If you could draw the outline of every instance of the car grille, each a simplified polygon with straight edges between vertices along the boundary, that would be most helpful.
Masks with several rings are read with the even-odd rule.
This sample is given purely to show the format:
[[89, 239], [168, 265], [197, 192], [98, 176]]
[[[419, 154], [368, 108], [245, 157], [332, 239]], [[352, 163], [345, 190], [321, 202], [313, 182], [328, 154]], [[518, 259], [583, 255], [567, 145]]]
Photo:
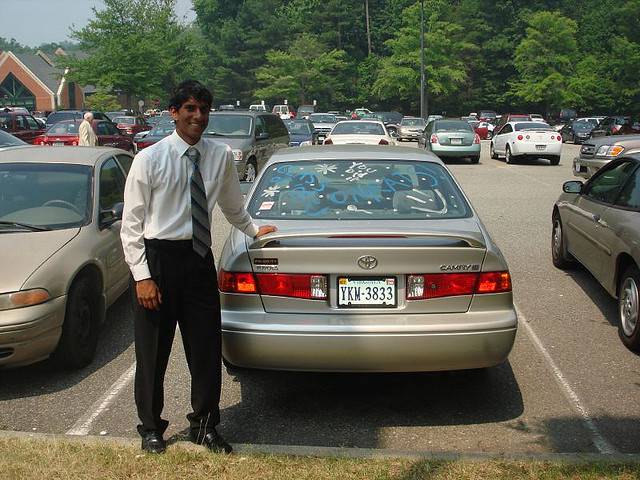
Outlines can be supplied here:
[[291, 141], [293, 142], [289, 142], [289, 146], [293, 147], [294, 146], [299, 146], [300, 142], [295, 142]]
[[316, 128], [314, 129], [315, 133], [323, 135], [327, 135], [331, 130], [330, 128]]
[[589, 158], [589, 157], [593, 157], [595, 153], [595, 145], [591, 144], [583, 144], [580, 151], [580, 157]]

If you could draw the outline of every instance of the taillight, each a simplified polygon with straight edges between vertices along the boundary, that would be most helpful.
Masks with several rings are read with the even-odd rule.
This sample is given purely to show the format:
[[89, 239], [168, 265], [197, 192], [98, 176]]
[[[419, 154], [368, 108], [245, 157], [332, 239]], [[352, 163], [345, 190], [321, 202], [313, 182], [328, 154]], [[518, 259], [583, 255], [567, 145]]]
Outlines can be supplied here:
[[557, 138], [558, 141], [562, 141], [562, 136], [560, 135], [558, 135]]
[[522, 135], [518, 135], [517, 138], [519, 140], [523, 140], [524, 137]]
[[248, 272], [227, 272], [221, 269], [218, 277], [219, 290], [226, 293], [257, 294], [310, 299], [327, 299], [327, 279], [325, 275], [307, 274], [284, 274], [280, 273], [274, 274], [269, 273], [255, 274]]
[[45, 142], [45, 138], [40, 136], [41, 137], [38, 137], [34, 138], [33, 143], [35, 145], [43, 145]]
[[473, 143], [476, 144], [480, 144], [480, 137], [477, 133], [474, 135], [474, 139]]
[[389, 145], [389, 143], [386, 139], [382, 139], [379, 141], [379, 145]]
[[439, 143], [438, 142], [438, 138], [436, 134], [432, 134], [430, 138], [430, 143], [435, 144]]
[[325, 138], [324, 142], [322, 143], [325, 145], [329, 145], [333, 144], [332, 140], [329, 138]]
[[79, 144], [78, 140], [73, 140], [71, 143], [71, 145], [76, 146]]
[[434, 274], [420, 274], [408, 275], [407, 280], [406, 295], [408, 300], [416, 300], [465, 295], [510, 292], [512, 287], [509, 272], [485, 272], [483, 273], [456, 273]]

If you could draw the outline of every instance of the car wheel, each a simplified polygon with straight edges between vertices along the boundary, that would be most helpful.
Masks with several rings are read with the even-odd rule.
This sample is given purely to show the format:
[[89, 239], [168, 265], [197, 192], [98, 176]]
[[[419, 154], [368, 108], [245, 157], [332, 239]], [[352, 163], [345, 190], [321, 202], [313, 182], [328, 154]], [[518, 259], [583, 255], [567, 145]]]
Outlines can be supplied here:
[[470, 163], [473, 164], [478, 164], [480, 159], [480, 156], [475, 156], [470, 158]]
[[86, 277], [81, 277], [73, 283], [68, 296], [64, 321], [62, 327], [62, 334], [56, 350], [53, 355], [54, 360], [62, 367], [66, 369], [79, 369], [91, 363], [96, 352], [99, 330], [99, 318], [97, 308], [97, 300], [90, 280]]
[[495, 151], [493, 142], [491, 142], [490, 147], [490, 155], [491, 159], [498, 159], [498, 155], [497, 154]]
[[555, 166], [559, 164], [560, 162], [560, 156], [554, 156], [549, 159], [550, 163], [550, 165]]
[[252, 182], [255, 180], [257, 172], [257, 168], [256, 159], [252, 158], [247, 161], [245, 169], [245, 174], [244, 181], [248, 182]]
[[564, 236], [563, 226], [560, 214], [556, 213], [553, 215], [552, 238], [551, 247], [553, 264], [556, 268], [563, 269], [571, 268], [575, 263], [574, 258], [567, 252]]
[[508, 164], [512, 164], [514, 163], [514, 159], [511, 153], [510, 148], [508, 145], [505, 148], [505, 162]]
[[618, 293], [619, 321], [619, 335], [624, 345], [633, 352], [640, 353], [640, 324], [638, 320], [640, 304], [639, 292], [640, 288], [640, 270], [634, 265], [627, 268], [620, 279]]

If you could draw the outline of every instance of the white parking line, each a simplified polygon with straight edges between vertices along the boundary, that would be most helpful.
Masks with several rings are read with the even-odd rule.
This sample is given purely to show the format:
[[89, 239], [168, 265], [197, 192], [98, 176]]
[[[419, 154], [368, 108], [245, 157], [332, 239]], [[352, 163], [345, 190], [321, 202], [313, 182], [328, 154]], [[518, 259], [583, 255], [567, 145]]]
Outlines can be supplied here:
[[617, 453], [616, 449], [610, 444], [600, 432], [592, 418], [576, 393], [572, 388], [559, 368], [556, 364], [548, 351], [544, 346], [524, 315], [516, 304], [515, 307], [519, 320], [519, 324], [523, 326], [536, 348], [543, 357], [547, 363], [563, 393], [571, 405], [581, 416], [586, 427], [590, 431], [592, 441], [599, 453], [606, 454], [613, 454]]
[[107, 410], [124, 388], [130, 383], [134, 376], [135, 372], [135, 361], [105, 393], [102, 397], [97, 400], [87, 412], [75, 423], [71, 429], [66, 432], [67, 435], [87, 435], [89, 432], [94, 422], [103, 412]]

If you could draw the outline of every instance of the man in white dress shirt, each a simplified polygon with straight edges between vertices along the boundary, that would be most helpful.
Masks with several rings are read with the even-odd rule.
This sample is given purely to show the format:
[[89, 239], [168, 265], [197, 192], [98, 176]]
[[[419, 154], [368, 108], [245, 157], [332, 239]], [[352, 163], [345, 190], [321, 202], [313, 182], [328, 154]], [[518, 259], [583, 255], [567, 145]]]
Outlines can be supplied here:
[[166, 448], [163, 434], [169, 423], [162, 418], [164, 377], [177, 323], [180, 329], [191, 377], [191, 401], [193, 411], [187, 416], [192, 440], [218, 452], [230, 453], [231, 447], [214, 429], [220, 420], [219, 407], [221, 384], [221, 326], [219, 297], [215, 266], [211, 248], [211, 219], [216, 202], [228, 221], [250, 237], [258, 237], [277, 229], [270, 225], [257, 226], [243, 206], [243, 200], [230, 146], [201, 137], [207, 126], [212, 99], [210, 92], [198, 81], [188, 80], [179, 85], [170, 101], [169, 109], [176, 124], [176, 132], [136, 154], [127, 178], [121, 236], [126, 260], [131, 270], [135, 287], [135, 337], [136, 359], [135, 398], [140, 424], [137, 429], [142, 438], [142, 450], [161, 454]]
[[84, 118], [79, 127], [79, 141], [78, 145], [83, 146], [96, 146], [98, 141], [97, 136], [93, 130], [92, 123], [94, 119], [94, 116], [92, 112], [85, 112], [82, 118]]

